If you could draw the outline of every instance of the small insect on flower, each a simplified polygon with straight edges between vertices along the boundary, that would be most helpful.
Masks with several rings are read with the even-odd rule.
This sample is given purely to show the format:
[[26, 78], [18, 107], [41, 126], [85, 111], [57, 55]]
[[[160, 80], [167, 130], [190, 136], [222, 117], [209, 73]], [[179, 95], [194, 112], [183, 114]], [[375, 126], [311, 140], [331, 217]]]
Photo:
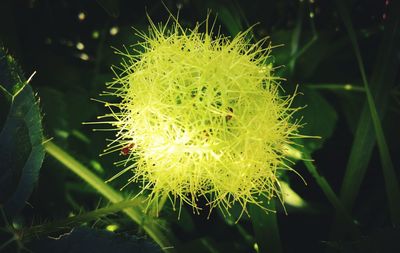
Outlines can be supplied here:
[[[174, 206], [186, 203], [193, 207], [197, 212], [206, 207], [210, 210], [218, 207], [226, 214], [235, 203], [239, 203], [245, 212], [248, 204], [262, 205], [262, 199], [269, 199], [280, 196], [277, 170], [292, 170], [285, 162], [284, 152], [281, 147], [292, 144], [292, 137], [299, 138], [298, 125], [291, 117], [298, 108], [290, 108], [294, 96], [281, 96], [280, 78], [274, 75], [270, 57], [271, 45], [266, 38], [253, 44], [250, 29], [230, 38], [214, 32], [207, 19], [202, 25], [198, 24], [192, 29], [183, 28], [175, 17], [171, 16], [165, 25], [155, 25], [149, 18], [150, 28], [148, 33], [136, 31], [143, 40], [133, 47], [134, 51], [118, 52], [125, 58], [122, 62], [121, 71], [108, 86], [109, 91], [104, 93], [120, 100], [109, 107], [110, 103], [106, 103], [111, 112], [100, 118], [109, 118], [105, 123], [110, 123], [117, 132], [116, 137], [110, 145], [110, 150], [119, 150], [123, 157], [124, 172], [133, 171], [132, 178], [128, 181], [140, 183], [143, 194], [147, 194], [150, 205], [168, 197]], [[206, 206], [199, 206], [199, 198], [206, 200]]]
[[226, 117], [226, 121], [228, 121], [232, 119], [233, 115], [233, 109], [230, 107], [228, 107], [228, 111], [229, 111], [226, 116], [225, 119]]
[[121, 152], [121, 155], [127, 156], [132, 151], [135, 146], [135, 144], [133, 143], [131, 143], [127, 145], [122, 148], [120, 154]]

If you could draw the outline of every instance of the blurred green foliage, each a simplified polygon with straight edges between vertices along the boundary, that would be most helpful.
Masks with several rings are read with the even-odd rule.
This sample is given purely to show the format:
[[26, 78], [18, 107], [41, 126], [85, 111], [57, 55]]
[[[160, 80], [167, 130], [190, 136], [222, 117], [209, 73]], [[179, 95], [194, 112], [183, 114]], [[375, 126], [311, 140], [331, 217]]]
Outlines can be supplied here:
[[[302, 140], [300, 148], [311, 161], [297, 161], [295, 168], [305, 179], [307, 187], [295, 173], [282, 174], [281, 178], [308, 204], [298, 207], [272, 202], [267, 206], [276, 212], [267, 214], [252, 206], [250, 215], [235, 223], [241, 209], [234, 207], [230, 217], [214, 211], [207, 219], [207, 211], [200, 215], [192, 214], [191, 208], [183, 208], [180, 219], [167, 202], [157, 221], [164, 234], [175, 239], [173, 252], [400, 252], [400, 232], [398, 226], [398, 189], [400, 161], [397, 155], [400, 151], [400, 75], [400, 5], [398, 0], [356, 1], [289, 0], [285, 1], [261, 0], [250, 1], [238, 0], [164, 0], [165, 4], [172, 13], [179, 13], [181, 24], [189, 27], [205, 19], [209, 10], [216, 16], [222, 33], [232, 36], [254, 24], [253, 32], [255, 41], [268, 35], [274, 47], [272, 60], [278, 74], [287, 80], [281, 84], [287, 93], [300, 92], [294, 104], [305, 108], [295, 115], [304, 124], [303, 133], [323, 138]], [[109, 67], [122, 61], [113, 48], [122, 49], [139, 41], [132, 28], [147, 30], [146, 12], [156, 22], [165, 21], [169, 15], [161, 1], [100, 0], [96, 1], [32, 0], [22, 1], [0, 0], [0, 42], [6, 50], [0, 49], [0, 211], [0, 251], [11, 252], [26, 248], [38, 252], [52, 252], [63, 244], [55, 245], [53, 240], [44, 238], [49, 235], [56, 237], [75, 228], [76, 232], [65, 236], [78, 248], [85, 249], [90, 245], [99, 253], [103, 244], [96, 241], [105, 238], [103, 243], [139, 250], [136, 236], [148, 238], [143, 228], [121, 212], [126, 203], [112, 205], [95, 189], [65, 168], [59, 161], [49, 156], [42, 162], [44, 152], [41, 144], [49, 138], [102, 180], [106, 180], [121, 169], [112, 164], [118, 159], [118, 153], [99, 157], [113, 132], [92, 133], [92, 127], [81, 123], [96, 120], [96, 116], [105, 114], [102, 105], [92, 101], [114, 77]], [[127, 198], [139, 190], [134, 184], [119, 193]], [[371, 114], [371, 101], [367, 102], [366, 87], [370, 90], [377, 115]], [[124, 185], [127, 177], [108, 184], [118, 190]], [[118, 229], [105, 235], [97, 230], [107, 230], [111, 226]], [[23, 238], [23, 233], [37, 235], [37, 239]], [[154, 245], [148, 247], [146, 253], [159, 251]], [[375, 129], [378, 122], [382, 127], [381, 135]], [[8, 205], [10, 199], [16, 199], [14, 208]], [[26, 79], [36, 71], [28, 85]], [[79, 226], [95, 228], [82, 230]], [[20, 71], [15, 59], [22, 66]], [[25, 193], [15, 197], [17, 192]]]

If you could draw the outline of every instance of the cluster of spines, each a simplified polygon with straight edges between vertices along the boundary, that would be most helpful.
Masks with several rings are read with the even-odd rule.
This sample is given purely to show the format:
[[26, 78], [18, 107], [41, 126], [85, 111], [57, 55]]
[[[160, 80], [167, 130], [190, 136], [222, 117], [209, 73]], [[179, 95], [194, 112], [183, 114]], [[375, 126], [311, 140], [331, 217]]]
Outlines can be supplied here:
[[112, 119], [101, 123], [111, 124], [117, 132], [116, 139], [111, 141], [104, 153], [119, 151], [127, 157], [115, 164], [126, 167], [111, 179], [131, 170], [135, 173], [128, 182], [140, 182], [144, 192], [149, 192], [149, 203], [157, 202], [161, 198], [169, 197], [174, 205], [190, 204], [196, 212], [202, 208], [197, 205], [200, 196], [205, 198], [211, 210], [216, 207], [228, 213], [234, 203], [242, 204], [244, 212], [248, 203], [261, 205], [260, 196], [268, 198], [279, 196], [279, 185], [276, 173], [279, 168], [292, 170], [284, 161], [284, 156], [280, 150], [282, 146], [291, 143], [290, 139], [297, 136], [298, 123], [291, 123], [292, 114], [298, 109], [289, 109], [293, 97], [279, 97], [280, 78], [273, 76], [273, 68], [267, 64], [271, 47], [264, 39], [252, 44], [249, 39], [250, 29], [231, 39], [208, 31], [208, 18], [205, 33], [199, 32], [200, 24], [192, 30], [184, 30], [173, 17], [173, 29], [167, 30], [168, 23], [157, 27], [150, 19], [149, 35], [137, 31], [143, 41], [132, 47], [133, 53], [118, 51], [125, 58], [114, 81], [108, 84], [108, 90], [104, 94], [122, 99], [117, 103], [104, 103], [112, 112], [101, 117]]

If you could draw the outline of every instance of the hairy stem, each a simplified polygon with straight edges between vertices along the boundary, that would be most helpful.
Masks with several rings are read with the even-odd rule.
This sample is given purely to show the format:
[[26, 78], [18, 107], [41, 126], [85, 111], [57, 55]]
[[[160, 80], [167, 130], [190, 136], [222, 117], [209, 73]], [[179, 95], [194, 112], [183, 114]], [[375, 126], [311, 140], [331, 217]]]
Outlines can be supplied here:
[[[44, 142], [44, 146], [48, 154], [49, 154], [73, 172], [94, 188], [112, 203], [117, 203], [123, 201], [124, 197], [87, 168], [76, 160], [65, 151], [59, 147], [52, 141]], [[146, 216], [142, 211], [142, 206], [135, 206], [123, 210], [123, 212], [144, 229], [149, 236], [166, 252], [174, 252], [172, 245], [161, 230], [163, 228], [152, 219]]]

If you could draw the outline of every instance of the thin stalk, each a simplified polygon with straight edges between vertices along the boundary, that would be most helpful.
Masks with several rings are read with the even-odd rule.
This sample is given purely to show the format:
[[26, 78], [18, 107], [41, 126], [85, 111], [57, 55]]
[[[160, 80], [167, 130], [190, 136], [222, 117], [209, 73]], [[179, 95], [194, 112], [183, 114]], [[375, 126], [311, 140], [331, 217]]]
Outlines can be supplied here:
[[[49, 154], [77, 175], [100, 193], [112, 203], [117, 203], [123, 201], [124, 197], [87, 168], [76, 160], [66, 152], [51, 141], [48, 141], [43, 144], [48, 154]], [[148, 218], [142, 211], [141, 207], [131, 207], [123, 210], [123, 212], [144, 229], [149, 236], [166, 252], [170, 253], [175, 251], [172, 246], [172, 245], [162, 231], [160, 225]]]
[[307, 169], [314, 178], [321, 189], [329, 201], [336, 210], [336, 211], [341, 217], [343, 221], [345, 221], [354, 238], [360, 237], [360, 233], [358, 229], [347, 211], [336, 194], [333, 190], [328, 182], [324, 177], [320, 175], [309, 154], [304, 154], [304, 159], [303, 161]]
[[48, 235], [52, 233], [62, 231], [73, 227], [83, 223], [97, 219], [104, 216], [118, 212], [129, 207], [140, 206], [142, 200], [138, 199], [131, 200], [126, 200], [115, 204], [78, 215], [64, 219], [56, 221], [38, 225], [23, 230], [23, 240], [28, 241], [35, 237], [39, 237]]
[[345, 84], [306, 84], [307, 87], [311, 89], [322, 90], [340, 90], [347, 91], [360, 92], [364, 93], [365, 91], [364, 87], [358, 86], [359, 85]]

